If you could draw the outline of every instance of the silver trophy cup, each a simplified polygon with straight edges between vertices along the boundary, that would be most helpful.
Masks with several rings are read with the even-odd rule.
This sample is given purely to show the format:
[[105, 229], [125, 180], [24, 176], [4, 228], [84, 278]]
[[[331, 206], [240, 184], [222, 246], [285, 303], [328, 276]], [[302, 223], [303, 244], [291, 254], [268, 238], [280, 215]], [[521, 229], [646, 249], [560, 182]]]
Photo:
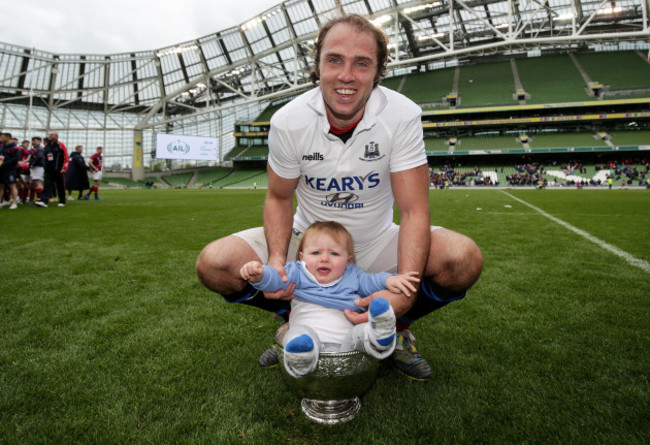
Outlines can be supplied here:
[[373, 386], [378, 374], [379, 366], [378, 360], [359, 351], [339, 352], [321, 352], [316, 369], [309, 375], [299, 378], [295, 378], [288, 374], [284, 366], [283, 349], [278, 346], [279, 360], [283, 378], [288, 386], [302, 398], [301, 404], [302, 410], [307, 417], [313, 421], [324, 424], [335, 424], [352, 420], [358, 413], [361, 406], [359, 398]]

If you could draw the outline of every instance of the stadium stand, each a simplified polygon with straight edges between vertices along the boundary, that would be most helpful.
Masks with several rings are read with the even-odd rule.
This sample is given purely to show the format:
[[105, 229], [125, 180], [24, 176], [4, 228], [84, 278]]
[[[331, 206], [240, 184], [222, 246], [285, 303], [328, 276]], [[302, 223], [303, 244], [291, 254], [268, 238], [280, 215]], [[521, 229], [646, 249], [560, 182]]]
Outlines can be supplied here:
[[213, 183], [214, 187], [253, 187], [256, 182], [258, 187], [266, 187], [268, 184], [267, 174], [265, 169], [243, 169], [239, 170], [236, 170], [226, 177]]
[[576, 66], [567, 54], [562, 54], [534, 58], [516, 59], [517, 68], [523, 88], [531, 95], [527, 102], [537, 104], [552, 103], [578, 102], [598, 99], [596, 97], [587, 95], [585, 82]]
[[130, 188], [131, 187], [139, 187], [143, 185], [141, 183], [127, 178], [117, 177], [112, 177], [110, 178], [106, 177], [101, 180], [101, 186], [113, 186], [118, 185], [118, 186]]
[[395, 91], [402, 92], [402, 88], [404, 80], [407, 76], [396, 76], [386, 79], [382, 80], [381, 84], [386, 87]]
[[[402, 85], [401, 89], [395, 89], [426, 109], [438, 108], [447, 106], [444, 101], [445, 97], [453, 91], [455, 68], [441, 70], [425, 73], [417, 73], [399, 78]], [[388, 88], [392, 88], [390, 82], [386, 84]]]
[[164, 182], [158, 177], [153, 176], [149, 176], [140, 181], [138, 181], [141, 187], [147, 187], [147, 184], [151, 184], [152, 187], [156, 188], [160, 188], [164, 185], [165, 186], [169, 185], [168, 184]]
[[522, 145], [515, 135], [503, 136], [497, 136], [494, 135], [490, 136], [484, 136], [464, 137], [458, 138], [458, 143], [456, 147], [457, 150], [483, 150], [506, 149], [521, 149]]
[[548, 147], [557, 148], [562, 148], [566, 147], [570, 148], [583, 147], [607, 147], [608, 145], [601, 139], [595, 138], [592, 133], [557, 133], [555, 134], [534, 134], [529, 140], [529, 144], [531, 148], [544, 148]]
[[293, 98], [288, 98], [274, 103], [270, 105], [258, 116], [257, 121], [262, 122], [266, 122], [270, 121], [272, 115], [285, 104]]
[[268, 146], [251, 146], [246, 148], [238, 154], [238, 157], [243, 157], [255, 159], [267, 159], [268, 155]]
[[185, 172], [187, 173], [182, 173], [162, 176], [161, 180], [162, 179], [172, 187], [175, 188], [183, 188], [187, 186], [189, 182], [193, 175], [193, 172]]
[[232, 168], [216, 167], [218, 168], [214, 168], [206, 169], [199, 171], [196, 179], [195, 184], [198, 187], [209, 186], [221, 180], [225, 179], [228, 175], [232, 173]]
[[611, 142], [617, 146], [650, 146], [650, 130], [639, 130], [637, 131], [616, 131], [610, 134]]
[[648, 72], [648, 63], [638, 51], [629, 51], [613, 52], [605, 52], [577, 54], [576, 57], [584, 69], [593, 80], [603, 84], [604, 88], [603, 96], [607, 98], [615, 98], [648, 97], [650, 93], [650, 76]]
[[503, 61], [502, 62], [484, 63], [460, 67], [460, 74], [458, 92], [460, 97], [459, 106], [466, 107], [500, 105], [509, 105], [518, 103], [512, 98], [515, 91], [515, 83], [511, 66], [509, 62]]

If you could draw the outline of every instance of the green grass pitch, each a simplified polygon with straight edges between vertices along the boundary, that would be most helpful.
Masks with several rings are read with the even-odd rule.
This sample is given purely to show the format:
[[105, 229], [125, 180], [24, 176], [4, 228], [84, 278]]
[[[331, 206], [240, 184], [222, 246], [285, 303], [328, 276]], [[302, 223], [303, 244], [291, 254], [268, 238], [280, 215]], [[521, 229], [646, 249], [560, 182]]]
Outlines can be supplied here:
[[[312, 423], [301, 412], [299, 398], [286, 389], [278, 370], [260, 370], [257, 361], [279, 323], [270, 314], [240, 305], [230, 305], [198, 284], [193, 265], [202, 247], [215, 238], [262, 223], [263, 190], [149, 190], [101, 191], [105, 201], [73, 201], [65, 208], [22, 207], [15, 211], [0, 209], [0, 267], [0, 444], [67, 443], [197, 443], [385, 444], [408, 443], [650, 443], [650, 271], [630, 263], [629, 257], [650, 263], [650, 194], [644, 190], [509, 190], [472, 190], [431, 190], [432, 222], [467, 234], [477, 240], [485, 256], [484, 274], [465, 299], [441, 309], [413, 326], [419, 349], [434, 369], [429, 383], [407, 381], [390, 363], [383, 363], [375, 387], [363, 398], [360, 415], [350, 423], [329, 427]], [[517, 198], [594, 237], [590, 241], [512, 197]], [[628, 257], [612, 255], [598, 240], [623, 250]]]

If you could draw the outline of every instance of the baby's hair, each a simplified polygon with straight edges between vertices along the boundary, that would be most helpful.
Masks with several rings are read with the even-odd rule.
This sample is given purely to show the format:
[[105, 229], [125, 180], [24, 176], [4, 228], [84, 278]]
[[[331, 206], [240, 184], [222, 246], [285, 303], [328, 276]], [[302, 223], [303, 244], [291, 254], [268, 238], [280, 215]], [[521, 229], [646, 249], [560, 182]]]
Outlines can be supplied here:
[[346, 245], [348, 253], [350, 254], [352, 263], [356, 262], [356, 258], [354, 248], [354, 243], [351, 235], [344, 226], [339, 223], [332, 221], [318, 221], [311, 224], [304, 232], [298, 247], [296, 256], [296, 260], [300, 260], [299, 256], [304, 248], [304, 241], [310, 236], [319, 233], [325, 233], [341, 244]]

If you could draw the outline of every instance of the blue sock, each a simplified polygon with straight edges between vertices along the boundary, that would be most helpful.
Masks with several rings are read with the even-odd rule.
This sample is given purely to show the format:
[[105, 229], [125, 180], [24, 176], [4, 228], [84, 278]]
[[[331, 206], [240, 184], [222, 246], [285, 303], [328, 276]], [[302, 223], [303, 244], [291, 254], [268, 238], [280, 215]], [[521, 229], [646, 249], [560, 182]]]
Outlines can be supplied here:
[[370, 330], [375, 342], [381, 347], [386, 347], [392, 344], [395, 334], [395, 315], [387, 299], [381, 298], [376, 298], [371, 301], [369, 311], [369, 320], [371, 328]]
[[311, 373], [315, 368], [318, 361], [319, 351], [315, 344], [313, 339], [308, 334], [302, 334], [290, 340], [284, 347], [284, 362], [286, 371], [292, 376], [297, 378], [305, 376]]
[[285, 347], [285, 351], [293, 353], [300, 353], [309, 352], [314, 349], [314, 343], [311, 337], [306, 334], [303, 334], [291, 340]]
[[376, 298], [371, 301], [370, 306], [370, 314], [373, 318], [381, 315], [389, 310], [390, 305], [388, 301], [384, 298]]

